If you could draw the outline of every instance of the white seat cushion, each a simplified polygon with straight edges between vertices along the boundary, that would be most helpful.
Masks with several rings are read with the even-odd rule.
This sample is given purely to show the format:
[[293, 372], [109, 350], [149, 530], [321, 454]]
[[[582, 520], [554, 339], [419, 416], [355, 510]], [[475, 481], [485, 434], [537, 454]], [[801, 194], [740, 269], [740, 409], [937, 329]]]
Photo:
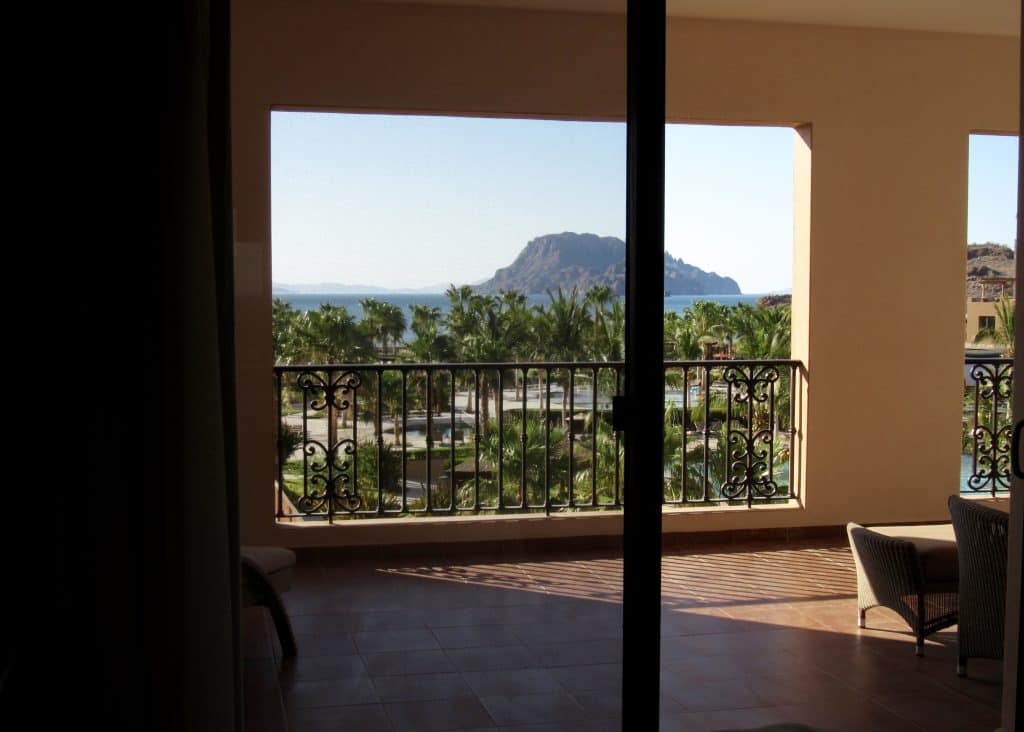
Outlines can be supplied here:
[[286, 548], [266, 546], [241, 546], [241, 555], [258, 566], [276, 591], [280, 593], [288, 590], [292, 585], [294, 578], [294, 568], [296, 561], [296, 555], [294, 551]]

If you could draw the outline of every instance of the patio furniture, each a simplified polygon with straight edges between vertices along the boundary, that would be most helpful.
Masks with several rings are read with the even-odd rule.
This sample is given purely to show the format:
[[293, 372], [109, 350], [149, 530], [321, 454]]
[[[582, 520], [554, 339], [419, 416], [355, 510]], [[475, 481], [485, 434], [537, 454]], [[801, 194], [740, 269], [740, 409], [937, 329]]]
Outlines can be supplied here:
[[866, 610], [879, 605], [896, 611], [910, 626], [916, 637], [916, 655], [923, 655], [925, 637], [958, 622], [958, 570], [957, 545], [951, 524], [904, 526], [878, 526], [867, 528], [851, 522], [846, 527], [857, 571], [858, 589], [858, 627], [865, 627]]
[[297, 651], [296, 644], [289, 617], [280, 595], [291, 587], [294, 577], [295, 553], [289, 549], [277, 547], [261, 546], [241, 546], [241, 568], [243, 599], [243, 606], [265, 606], [273, 621], [282, 655], [286, 659], [294, 657]]
[[965, 676], [967, 661], [969, 657], [997, 659], [1003, 658], [1009, 514], [1003, 511], [954, 495], [949, 497], [948, 504], [959, 550], [960, 610], [957, 637], [958, 654], [957, 676]]

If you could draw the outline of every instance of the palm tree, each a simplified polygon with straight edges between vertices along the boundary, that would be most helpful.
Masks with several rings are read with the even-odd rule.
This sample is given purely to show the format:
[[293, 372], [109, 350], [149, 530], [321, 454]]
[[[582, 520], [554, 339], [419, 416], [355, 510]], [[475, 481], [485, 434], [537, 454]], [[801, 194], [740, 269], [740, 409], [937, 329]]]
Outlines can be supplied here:
[[388, 338], [390, 337], [394, 352], [397, 352], [399, 341], [405, 333], [407, 326], [405, 314], [396, 304], [385, 302], [380, 305], [378, 315], [380, 322], [379, 328], [382, 339], [382, 352], [387, 355]]
[[[525, 338], [526, 323], [516, 312], [515, 300], [498, 296], [471, 295], [467, 310], [469, 329], [463, 341], [464, 352], [469, 360], [479, 362], [502, 362], [508, 360], [515, 348], [520, 347]], [[484, 427], [489, 426], [490, 416], [489, 404], [491, 375], [482, 370], [478, 386], [481, 402], [481, 414]]]
[[995, 326], [980, 329], [976, 335], [974, 342], [991, 341], [995, 344], [1003, 347], [1003, 355], [1012, 358], [1014, 354], [1014, 330], [1015, 324], [1014, 305], [1005, 293], [995, 305], [996, 321]]
[[695, 360], [701, 357], [701, 344], [697, 336], [694, 332], [692, 322], [686, 318], [681, 318], [677, 313], [669, 312], [664, 314], [665, 355], [668, 360]]
[[440, 308], [418, 304], [409, 306], [412, 316], [410, 328], [415, 336], [414, 340], [408, 344], [410, 354], [413, 361], [421, 363], [441, 362], [452, 358], [454, 350], [451, 338], [446, 334], [441, 332], [441, 325], [442, 321]]
[[[433, 363], [446, 361], [451, 358], [453, 351], [451, 340], [448, 335], [440, 332], [441, 313], [439, 308], [422, 305], [411, 305], [412, 320], [411, 329], [416, 337], [409, 345], [409, 351], [413, 361], [419, 363]], [[439, 388], [437, 376], [430, 379], [431, 401], [434, 409], [441, 412], [447, 404], [444, 391]], [[414, 382], [418, 385], [422, 384], [423, 372], [414, 372]]]
[[735, 307], [731, 319], [732, 328], [737, 340], [736, 354], [745, 359], [788, 359], [791, 351], [791, 310], [787, 305], [772, 308], [762, 307], [752, 307], [743, 303]]
[[375, 345], [379, 344], [379, 352], [382, 357], [387, 355], [388, 338], [391, 337], [395, 344], [404, 333], [407, 326], [405, 316], [401, 309], [392, 303], [379, 301], [374, 298], [365, 298], [359, 302], [363, 310], [362, 327], [371, 338]]
[[[473, 327], [473, 319], [470, 312], [470, 303], [473, 296], [473, 292], [470, 286], [456, 286], [452, 283], [445, 293], [449, 302], [449, 310], [445, 320], [445, 325], [450, 341], [450, 345], [453, 356], [456, 360], [463, 361], [469, 360], [467, 349], [467, 341]], [[471, 401], [477, 391], [477, 384], [471, 388], [467, 388], [467, 398], [466, 411], [475, 411]]]
[[464, 358], [463, 351], [464, 342], [472, 330], [473, 326], [473, 320], [470, 310], [471, 299], [474, 297], [472, 287], [463, 285], [458, 287], [452, 284], [445, 293], [449, 301], [450, 306], [446, 321], [447, 330], [453, 340], [459, 358]]
[[[587, 302], [579, 296], [578, 290], [574, 287], [567, 297], [560, 287], [556, 294], [548, 291], [550, 302], [547, 308], [538, 305], [538, 334], [547, 360], [560, 361], [577, 361], [584, 354], [587, 343], [587, 326], [590, 320], [589, 308]], [[562, 388], [561, 410], [563, 425], [566, 421], [567, 400], [569, 389], [569, 368], [556, 371], [556, 380]]]
[[592, 308], [593, 328], [588, 349], [589, 354], [594, 360], [613, 361], [623, 360], [625, 316], [621, 300], [615, 296], [611, 286], [595, 286], [586, 293], [585, 302]]
[[[728, 321], [729, 308], [716, 302], [710, 301], [698, 300], [685, 309], [683, 318], [698, 345], [699, 351], [699, 358], [710, 358], [710, 348], [723, 340], [723, 332]], [[703, 380], [703, 372], [698, 375]]]
[[[540, 504], [544, 499], [545, 471], [546, 467], [549, 485], [559, 484], [558, 494], [565, 487], [568, 476], [567, 454], [564, 449], [566, 436], [564, 430], [552, 427], [546, 436], [543, 420], [538, 416], [528, 416], [525, 425], [526, 442], [522, 441], [523, 425], [521, 414], [511, 413], [506, 417], [500, 434], [496, 426], [488, 428], [481, 438], [480, 445], [481, 463], [485, 463], [490, 469], [492, 478], [478, 480], [484, 501], [491, 495], [496, 504], [498, 482], [497, 473], [500, 462], [502, 469], [502, 481], [506, 490], [516, 490], [509, 502], [519, 503], [522, 499], [522, 479], [525, 462], [527, 503]], [[464, 493], [471, 491], [476, 483], [471, 481], [461, 488]], [[551, 446], [545, 451], [546, 438]]]
[[374, 298], [365, 298], [359, 301], [362, 309], [362, 316], [360, 324], [364, 331], [371, 340], [375, 347], [382, 338], [381, 327], [382, 320], [380, 316], [382, 303]]
[[[309, 363], [334, 364], [355, 363], [363, 360], [371, 347], [366, 335], [346, 308], [323, 303], [319, 310], [308, 311], [299, 319], [298, 328], [302, 354]], [[333, 400], [328, 398], [327, 413], [328, 444], [334, 446], [337, 442], [337, 427]], [[344, 410], [341, 415], [343, 422], [347, 418], [349, 410]], [[330, 369], [328, 369], [328, 380], [330, 380]]]
[[290, 304], [279, 298], [274, 298], [272, 305], [272, 332], [273, 352], [275, 364], [286, 364], [301, 360], [301, 343], [299, 338], [298, 327], [300, 315]]
[[[503, 321], [509, 348], [508, 358], [518, 361], [528, 361], [536, 357], [539, 352], [534, 321], [534, 314], [526, 305], [527, 299], [524, 294], [514, 291], [504, 291], [499, 296], [503, 312]], [[520, 389], [526, 387], [521, 381], [522, 374], [521, 369], [515, 369], [513, 373], [516, 400], [520, 399], [521, 395]]]
[[[619, 499], [622, 497], [623, 475], [625, 460], [625, 441], [620, 439], [617, 443], [615, 434], [610, 424], [599, 418], [596, 431], [596, 444], [589, 447], [589, 460], [585, 466], [576, 471], [573, 478], [577, 502], [585, 502], [593, 488], [595, 471], [598, 501], [602, 503], [611, 503], [615, 497], [615, 482], [617, 476], [620, 489]], [[592, 415], [588, 415], [585, 426], [585, 431], [592, 430]]]
[[718, 342], [722, 326], [728, 321], [729, 307], [713, 301], [697, 300], [684, 310], [684, 319], [688, 321], [695, 336], [703, 342]]
[[579, 360], [579, 356], [585, 353], [587, 323], [590, 319], [589, 305], [580, 295], [576, 287], [567, 295], [560, 286], [556, 293], [548, 290], [550, 302], [547, 308], [538, 305], [538, 313], [543, 316], [538, 325], [545, 353], [550, 360], [565, 361]]
[[365, 334], [345, 307], [323, 303], [319, 309], [306, 312], [296, 321], [298, 345], [301, 355], [307, 362], [331, 364], [346, 363], [356, 363], [364, 360], [371, 349], [371, 344]]

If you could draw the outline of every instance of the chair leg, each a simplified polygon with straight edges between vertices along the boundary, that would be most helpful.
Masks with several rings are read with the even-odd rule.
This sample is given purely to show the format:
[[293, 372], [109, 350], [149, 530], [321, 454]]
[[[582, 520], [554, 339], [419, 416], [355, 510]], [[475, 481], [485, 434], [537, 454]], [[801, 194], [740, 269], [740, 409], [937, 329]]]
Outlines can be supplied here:
[[919, 629], [916, 634], [916, 638], [915, 655], [919, 657], [924, 656], [924, 643], [925, 643], [923, 630]]
[[858, 609], [858, 614], [857, 627], [862, 628], [866, 628], [866, 610], [862, 609]]
[[967, 656], [958, 656], [957, 663], [956, 673], [958, 677], [966, 677]]

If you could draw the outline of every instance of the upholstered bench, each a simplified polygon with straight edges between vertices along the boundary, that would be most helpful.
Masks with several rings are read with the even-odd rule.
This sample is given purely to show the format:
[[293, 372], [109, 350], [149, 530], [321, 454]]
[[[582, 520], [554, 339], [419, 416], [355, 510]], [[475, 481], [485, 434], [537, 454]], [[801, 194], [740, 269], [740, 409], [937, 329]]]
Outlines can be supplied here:
[[858, 589], [858, 627], [865, 627], [866, 610], [879, 605], [895, 610], [916, 633], [916, 655], [923, 655], [925, 636], [957, 623], [958, 607], [958, 552], [952, 524], [941, 524], [910, 526], [878, 526], [867, 528], [851, 522], [846, 528], [857, 571]]
[[241, 546], [241, 557], [243, 606], [260, 605], [265, 606], [273, 619], [283, 658], [293, 658], [296, 653], [296, 645], [288, 614], [279, 595], [290, 588], [294, 579], [295, 553], [290, 549], [265, 546]]

